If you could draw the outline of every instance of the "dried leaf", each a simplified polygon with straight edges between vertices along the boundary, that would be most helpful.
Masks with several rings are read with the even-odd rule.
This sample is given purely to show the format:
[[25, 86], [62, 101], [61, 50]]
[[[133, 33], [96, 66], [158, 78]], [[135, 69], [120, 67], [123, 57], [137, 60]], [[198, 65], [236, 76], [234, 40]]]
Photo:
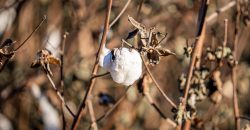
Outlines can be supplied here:
[[61, 65], [61, 61], [57, 58], [51, 55], [49, 57], [48, 55], [48, 60], [49, 64], [60, 65]]
[[128, 16], [128, 19], [129, 21], [133, 26], [141, 31], [146, 32], [147, 31], [145, 26], [142, 24], [138, 22], [134, 19], [132, 17]]
[[10, 39], [6, 39], [0, 46], [0, 48], [2, 48], [6, 46], [11, 46], [14, 42]]
[[164, 56], [173, 55], [177, 55], [171, 51], [167, 49], [165, 49], [157, 48], [158, 53], [159, 51], [160, 56]]
[[157, 33], [153, 32], [152, 35], [151, 39], [152, 39], [150, 43], [149, 43], [151, 47], [155, 47], [154, 48], [158, 46], [159, 44], [159, 42], [157, 38]]
[[46, 73], [52, 76], [53, 76], [52, 72], [51, 72], [49, 64], [60, 65], [61, 63], [61, 62], [58, 58], [54, 57], [50, 51], [46, 50], [40, 50], [42, 51], [38, 51], [37, 54], [36, 60], [32, 62], [31, 67], [32, 68], [36, 68], [42, 66], [42, 67]]

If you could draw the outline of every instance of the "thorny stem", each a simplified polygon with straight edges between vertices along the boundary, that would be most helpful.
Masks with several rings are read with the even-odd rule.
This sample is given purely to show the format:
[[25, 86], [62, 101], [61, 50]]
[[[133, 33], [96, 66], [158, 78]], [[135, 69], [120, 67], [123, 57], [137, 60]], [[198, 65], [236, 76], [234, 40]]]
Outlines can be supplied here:
[[130, 3], [131, 1], [132, 0], [127, 0], [127, 3], [126, 3], [121, 11], [114, 20], [110, 23], [109, 28], [111, 28], [118, 20], [125, 11]]
[[29, 39], [40, 27], [45, 20], [46, 20], [46, 18], [45, 14], [42, 20], [39, 24], [39, 25], [36, 26], [35, 30], [33, 30], [33, 31], [21, 44], [15, 49], [13, 50], [16, 51], [22, 47]]
[[[101, 41], [100, 46], [97, 53], [96, 60], [95, 64], [92, 71], [92, 75], [96, 75], [99, 67], [99, 65], [98, 63], [101, 52], [101, 50], [104, 46], [106, 41], [107, 35], [109, 28], [109, 22], [111, 10], [112, 4], [112, 0], [107, 0], [108, 4], [106, 5], [108, 5], [106, 13], [105, 23], [104, 30]], [[93, 79], [90, 79], [90, 82], [88, 87], [86, 91], [86, 93], [78, 109], [76, 116], [73, 121], [71, 128], [71, 130], [76, 130], [76, 129], [78, 125], [82, 114], [82, 110], [84, 109], [86, 105], [86, 101], [88, 97], [89, 93], [90, 94], [95, 83], [95, 78], [91, 78]]]
[[157, 82], [151, 72], [146, 63], [145, 59], [142, 54], [140, 55], [144, 65], [149, 75], [153, 81], [156, 87], [160, 92], [166, 100], [168, 102], [169, 102], [172, 107], [177, 108], [176, 104], [166, 95]]
[[52, 79], [48, 73], [46, 73], [46, 75], [50, 82], [53, 88], [56, 92], [63, 105], [64, 105], [71, 115], [73, 117], [75, 117], [74, 113], [72, 111], [67, 104], [66, 104], [63, 96], [56, 87]]
[[[232, 69], [232, 74], [233, 90], [233, 106], [234, 110], [235, 126], [235, 130], [240, 130], [240, 123], [239, 112], [239, 108], [237, 96], [237, 71], [236, 73], [237, 63]], [[233, 55], [235, 60], [237, 61], [237, 49], [239, 38], [240, 22], [240, 7], [239, 2], [241, 1], [237, 0], [236, 6], [237, 12], [235, 25], [236, 29], [235, 27], [235, 32], [234, 36], [235, 34], [234, 45], [234, 50]]]

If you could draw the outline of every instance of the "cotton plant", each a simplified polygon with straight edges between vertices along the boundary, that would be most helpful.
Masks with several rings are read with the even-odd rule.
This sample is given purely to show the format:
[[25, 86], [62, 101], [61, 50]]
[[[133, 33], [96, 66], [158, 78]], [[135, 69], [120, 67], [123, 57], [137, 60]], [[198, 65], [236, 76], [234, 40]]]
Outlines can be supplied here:
[[137, 50], [130, 48], [123, 47], [117, 48], [115, 48], [111, 50], [107, 48], [104, 46], [101, 51], [102, 51], [100, 57], [99, 61], [99, 65], [105, 69], [109, 72], [110, 72], [112, 79], [117, 83], [127, 86], [131, 85], [137, 80], [138, 80], [141, 75], [142, 71], [142, 61], [140, 55], [140, 54]]

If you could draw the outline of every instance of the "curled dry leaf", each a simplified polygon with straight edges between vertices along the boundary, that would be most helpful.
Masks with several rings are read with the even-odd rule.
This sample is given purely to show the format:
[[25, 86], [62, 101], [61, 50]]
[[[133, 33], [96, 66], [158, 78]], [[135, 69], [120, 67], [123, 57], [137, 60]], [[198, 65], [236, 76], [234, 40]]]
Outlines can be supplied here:
[[41, 66], [42, 66], [45, 72], [50, 75], [53, 76], [52, 71], [51, 73], [50, 66], [48, 65], [52, 64], [57, 65], [61, 65], [61, 61], [57, 58], [53, 56], [51, 52], [47, 50], [41, 50], [39, 51], [38, 51], [36, 56], [36, 60], [32, 62], [31, 67], [32, 68], [37, 68]]
[[133, 18], [129, 16], [128, 15], [128, 19], [131, 24], [142, 32], [147, 32], [147, 30], [145, 26], [145, 25], [142, 24], [138, 22]]

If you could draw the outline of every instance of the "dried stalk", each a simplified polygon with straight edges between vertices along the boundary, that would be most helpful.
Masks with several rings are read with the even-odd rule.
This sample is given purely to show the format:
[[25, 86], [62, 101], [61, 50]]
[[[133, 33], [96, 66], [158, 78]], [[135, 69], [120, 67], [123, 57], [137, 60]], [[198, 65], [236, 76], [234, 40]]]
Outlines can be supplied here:
[[131, 1], [132, 0], [127, 0], [127, 3], [126, 3], [121, 11], [114, 20], [110, 23], [109, 28], [111, 28], [118, 20], [125, 11], [130, 3]]
[[95, 130], [98, 130], [98, 128], [95, 117], [93, 106], [92, 101], [90, 99], [86, 99], [88, 100], [86, 101], [90, 115], [92, 123], [91, 127]]
[[206, 22], [209, 24], [211, 24], [213, 20], [217, 17], [218, 17], [219, 14], [224, 12], [236, 5], [236, 2], [234, 1], [232, 1], [230, 2], [217, 10], [217, 11], [211, 14], [206, 18]]
[[119, 104], [123, 101], [124, 98], [125, 100], [126, 94], [127, 92], [132, 85], [131, 85], [127, 87], [124, 93], [119, 99], [120, 100], [116, 101], [116, 103], [111, 107], [113, 108], [111, 108], [96, 120], [96, 122], [99, 122], [103, 120], [109, 116], [115, 109], [116, 108], [117, 108]]
[[[239, 108], [237, 96], [237, 71], [236, 73], [237, 63], [232, 69], [232, 74], [233, 90], [233, 106], [234, 110], [235, 126], [235, 130], [240, 130], [240, 123], [239, 112]], [[235, 60], [237, 61], [237, 49], [239, 38], [240, 22], [240, 7], [239, 2], [241, 1], [237, 0], [236, 6], [237, 10], [236, 20], [235, 25], [236, 29], [235, 27], [235, 33], [234, 46], [234, 50], [233, 55]]]
[[149, 93], [148, 90], [148, 88], [149, 90], [148, 85], [145, 84], [143, 87], [143, 96], [145, 96], [147, 100], [155, 109], [163, 119], [167, 119], [167, 117], [165, 115], [156, 104], [153, 100], [153, 99]]
[[145, 58], [144, 59], [143, 55], [141, 55], [141, 58], [146, 69], [149, 75], [153, 81], [156, 87], [160, 92], [163, 96], [167, 102], [169, 102], [172, 107], [177, 108], [176, 104], [167, 96], [161, 88], [152, 74], [146, 63]]
[[[13, 53], [14, 51], [14, 53], [24, 45], [30, 38], [40, 27], [45, 20], [46, 20], [46, 16], [44, 16], [42, 20], [39, 24], [39, 25], [36, 26], [35, 30], [33, 30], [33, 31], [20, 45], [15, 49], [14, 49]], [[6, 59], [0, 69], [0, 72], [4, 71], [3, 70], [10, 60], [9, 58], [7, 59]]]
[[[201, 35], [203, 34], [204, 36], [205, 30], [205, 26], [206, 28], [205, 22], [205, 18], [207, 10], [208, 4], [209, 4], [209, 0], [203, 0], [201, 4], [201, 7], [199, 13], [198, 22], [198, 26], [196, 36], [197, 38], [194, 45], [194, 51], [192, 53], [191, 61], [188, 72], [187, 80], [185, 86], [184, 96], [181, 101], [179, 105], [180, 107], [181, 108], [185, 110], [186, 105], [188, 96], [188, 94], [190, 87], [191, 80], [193, 73], [194, 68], [195, 66], [195, 62], [196, 62], [199, 55], [202, 51], [202, 47], [204, 42], [203, 41], [204, 38], [201, 37], [205, 37]], [[181, 129], [182, 123], [179, 123], [176, 129]], [[182, 115], [184, 114], [183, 112]], [[187, 125], [189, 125], [188, 123]], [[189, 129], [188, 127], [187, 129]]]
[[72, 111], [67, 104], [66, 104], [63, 96], [60, 92], [56, 87], [52, 79], [48, 73], [46, 75], [50, 82], [53, 88], [56, 92], [59, 98], [62, 103], [66, 108], [68, 110], [72, 117], [75, 117], [74, 113]]
[[36, 26], [35, 30], [33, 30], [33, 31], [21, 44], [15, 49], [14, 50], [15, 52], [23, 46], [35, 32], [39, 29], [42, 24], [46, 19], [46, 18], [45, 14], [42, 20], [39, 24], [39, 25]]
[[137, 11], [136, 19], [139, 21], [138, 18], [139, 20], [139, 15], [141, 11], [142, 6], [144, 2], [144, 0], [141, 0]]
[[[68, 34], [66, 31], [63, 36], [63, 41], [61, 45], [61, 53], [60, 58], [61, 62], [60, 71], [60, 81], [61, 79], [60, 83], [62, 92], [61, 92], [63, 96], [64, 92], [64, 76], [63, 72], [64, 68], [63, 70], [64, 62], [64, 56], [65, 48], [66, 38]], [[63, 109], [63, 105], [64, 106], [62, 102], [61, 108], [62, 106], [61, 110], [62, 108], [62, 114], [63, 126], [63, 130], [66, 130], [66, 121]]]
[[[101, 41], [100, 46], [97, 53], [96, 60], [94, 67], [92, 71], [92, 75], [96, 75], [99, 68], [99, 64], [98, 63], [101, 52], [101, 50], [104, 46], [106, 41], [107, 34], [109, 29], [109, 22], [111, 10], [112, 4], [112, 0], [108, 0], [108, 4], [106, 5], [108, 5], [106, 13], [105, 23], [103, 35]], [[82, 110], [84, 109], [86, 105], [86, 101], [88, 97], [92, 90], [95, 83], [95, 78], [91, 78], [90, 81], [89, 85], [86, 91], [86, 93], [80, 105], [75, 118], [74, 118], [71, 128], [71, 130], [76, 130], [76, 129], [78, 125], [82, 114]]]

